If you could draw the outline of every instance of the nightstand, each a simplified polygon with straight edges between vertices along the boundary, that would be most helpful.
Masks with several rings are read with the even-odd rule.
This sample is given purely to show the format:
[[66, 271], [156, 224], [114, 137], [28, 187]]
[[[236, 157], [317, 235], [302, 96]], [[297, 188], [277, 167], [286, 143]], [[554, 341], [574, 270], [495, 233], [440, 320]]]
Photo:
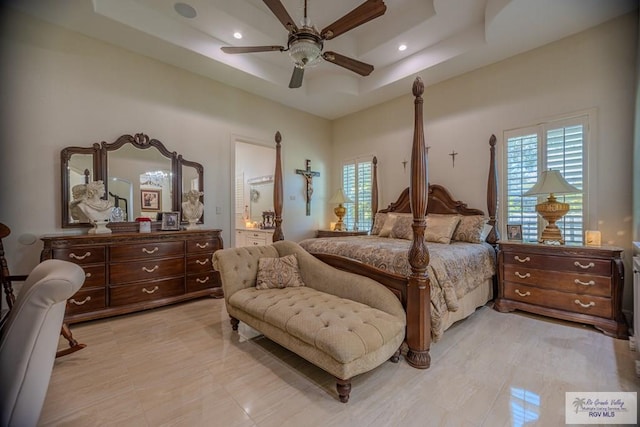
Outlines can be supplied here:
[[621, 257], [623, 249], [609, 246], [596, 247], [561, 245], [548, 245], [533, 243], [511, 242], [500, 241], [498, 257], [498, 296], [493, 307], [498, 311], [505, 312], [520, 310], [556, 318], [593, 325], [609, 336], [626, 339], [628, 335], [628, 329], [621, 309], [624, 280], [624, 269]]
[[368, 235], [368, 231], [345, 231], [323, 230], [317, 230], [317, 234], [316, 237], [334, 237], [357, 236], [361, 236]]

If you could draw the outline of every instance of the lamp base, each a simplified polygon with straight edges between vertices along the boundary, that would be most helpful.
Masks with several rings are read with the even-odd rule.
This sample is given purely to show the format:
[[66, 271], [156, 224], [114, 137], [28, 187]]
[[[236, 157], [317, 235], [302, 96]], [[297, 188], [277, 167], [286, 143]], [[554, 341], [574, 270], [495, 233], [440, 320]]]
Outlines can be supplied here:
[[346, 228], [343, 221], [343, 217], [345, 216], [346, 212], [346, 208], [343, 207], [342, 203], [340, 203], [339, 206], [334, 209], [334, 213], [338, 218], [338, 220], [334, 228], [334, 231], [346, 231]]
[[565, 244], [560, 228], [555, 224], [559, 220], [570, 210], [570, 206], [568, 203], [558, 202], [552, 193], [545, 202], [536, 205], [536, 210], [538, 214], [548, 222], [540, 237], [539, 243], [556, 244]]

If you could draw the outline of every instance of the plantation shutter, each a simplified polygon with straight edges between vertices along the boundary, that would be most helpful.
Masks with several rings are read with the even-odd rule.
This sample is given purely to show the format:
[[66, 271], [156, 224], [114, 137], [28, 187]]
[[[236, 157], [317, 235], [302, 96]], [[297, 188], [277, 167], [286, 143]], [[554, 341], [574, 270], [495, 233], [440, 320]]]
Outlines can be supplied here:
[[346, 209], [346, 214], [343, 220], [347, 230], [366, 230], [370, 229], [372, 222], [371, 204], [372, 202], [372, 173], [373, 169], [372, 160], [372, 156], [358, 158], [348, 161], [343, 164], [343, 190], [346, 196], [354, 202], [343, 205]]
[[581, 190], [579, 194], [555, 195], [558, 200], [570, 204], [571, 210], [556, 224], [561, 228], [564, 240], [568, 243], [582, 244], [585, 226], [586, 158], [588, 115], [542, 124], [535, 127], [515, 130], [505, 133], [504, 194], [506, 203], [503, 209], [503, 225], [522, 224], [523, 241], [536, 241], [542, 229], [546, 226], [546, 222], [535, 213], [535, 205], [547, 199], [548, 195], [525, 197], [521, 196], [535, 184], [541, 171], [551, 169], [559, 171], [570, 184]]

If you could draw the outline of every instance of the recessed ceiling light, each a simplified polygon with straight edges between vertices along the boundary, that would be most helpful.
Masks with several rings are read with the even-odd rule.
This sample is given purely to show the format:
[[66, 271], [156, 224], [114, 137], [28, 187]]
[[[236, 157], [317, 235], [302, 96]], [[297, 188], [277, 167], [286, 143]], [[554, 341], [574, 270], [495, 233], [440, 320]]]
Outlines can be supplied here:
[[400, 51], [403, 51], [407, 49], [407, 46], [404, 44], [400, 44], [398, 47], [399, 52]]
[[187, 18], [191, 19], [196, 17], [197, 13], [195, 9], [190, 5], [186, 3], [182, 3], [180, 2], [174, 4], [174, 10], [180, 15], [186, 18]]
[[234, 32], [233, 37], [234, 35], [234, 38], [238, 39], [242, 39], [243, 36], [242, 35], [240, 32]]

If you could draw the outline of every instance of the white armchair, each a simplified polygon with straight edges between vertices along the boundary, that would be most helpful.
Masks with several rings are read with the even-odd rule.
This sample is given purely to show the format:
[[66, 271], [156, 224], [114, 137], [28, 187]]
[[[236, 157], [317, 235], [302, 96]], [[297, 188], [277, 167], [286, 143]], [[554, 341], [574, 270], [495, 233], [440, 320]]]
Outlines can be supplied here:
[[0, 412], [0, 426], [36, 426], [45, 398], [54, 362], [67, 300], [84, 284], [85, 274], [80, 266], [66, 261], [58, 260], [47, 260], [36, 266], [26, 279], [4, 325], [0, 333]]

